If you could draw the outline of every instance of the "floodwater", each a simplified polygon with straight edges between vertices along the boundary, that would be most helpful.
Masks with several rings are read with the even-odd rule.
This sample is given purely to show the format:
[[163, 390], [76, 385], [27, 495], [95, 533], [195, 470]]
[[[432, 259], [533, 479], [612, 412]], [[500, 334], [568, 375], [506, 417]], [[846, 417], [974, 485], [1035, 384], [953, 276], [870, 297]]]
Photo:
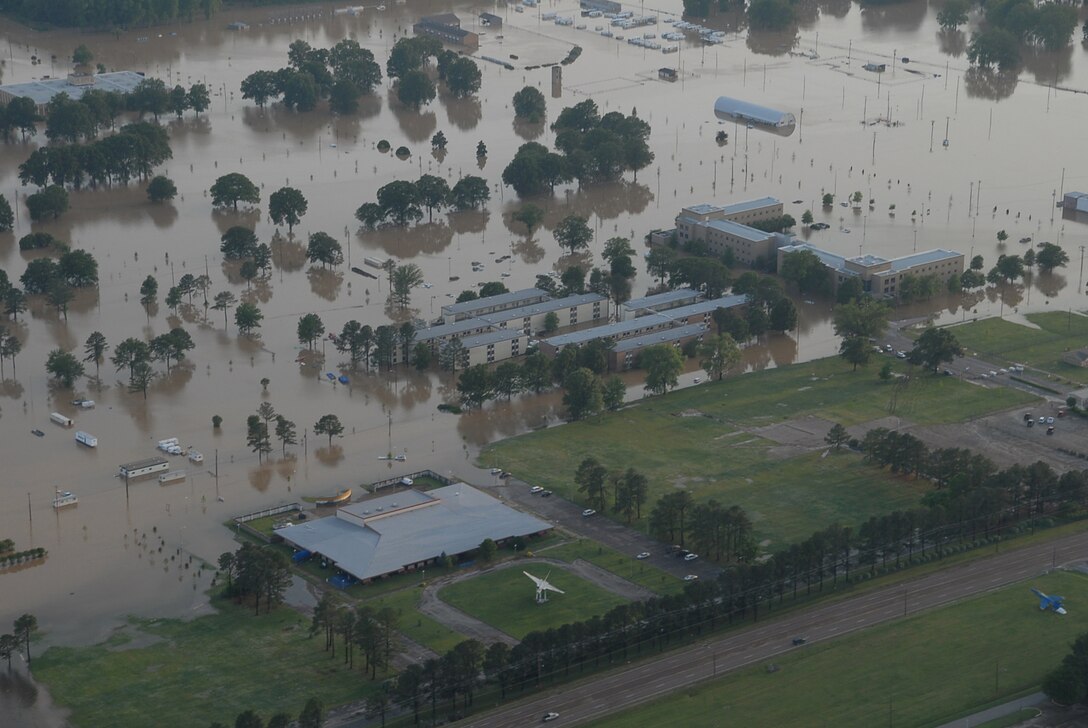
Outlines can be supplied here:
[[[77, 297], [65, 320], [38, 300], [12, 330], [24, 343], [13, 374], [9, 361], [0, 380], [0, 536], [50, 551], [44, 563], [1, 575], [0, 626], [29, 610], [36, 615], [49, 643], [89, 643], [104, 638], [123, 615], [188, 615], [203, 612], [209, 575], [192, 568], [189, 555], [211, 561], [233, 544], [222, 523], [234, 515], [424, 468], [490, 481], [470, 464], [480, 446], [555, 421], [561, 404], [556, 393], [494, 403], [459, 418], [434, 409], [455, 396], [455, 377], [438, 373], [352, 373], [350, 386], [327, 381], [324, 371], [339, 371], [340, 355], [323, 347], [324, 365], [300, 364], [294, 324], [302, 313], [317, 312], [332, 332], [352, 318], [374, 325], [416, 317], [430, 319], [462, 289], [499, 279], [512, 289], [531, 286], [537, 273], [567, 266], [549, 230], [568, 213], [590, 217], [596, 263], [604, 240], [620, 234], [639, 241], [651, 229], [669, 227], [681, 205], [777, 195], [797, 219], [807, 207], [832, 229], [802, 236], [837, 253], [894, 256], [941, 246], [985, 256], [988, 269], [1000, 251], [1023, 253], [1022, 237], [1059, 242], [1071, 256], [1068, 268], [991, 292], [944, 298], [903, 308], [902, 316], [935, 314], [943, 320], [1081, 307], [1083, 245], [1088, 244], [1088, 226], [1063, 219], [1054, 205], [1063, 190], [1088, 189], [1088, 151], [1080, 142], [1088, 99], [1088, 62], [1082, 45], [1027, 58], [1020, 77], [993, 80], [968, 72], [963, 34], [939, 34], [933, 8], [919, 1], [867, 10], [842, 2], [800, 3], [798, 32], [750, 38], [728, 16], [711, 22], [731, 34], [716, 47], [687, 42], [672, 56], [595, 35], [600, 19], [575, 19], [585, 30], [542, 22], [536, 11], [508, 12], [502, 33], [477, 27], [470, 5], [454, 4], [466, 27], [483, 32], [480, 53], [520, 64], [514, 72], [481, 60], [484, 84], [477, 100], [440, 97], [418, 114], [401, 109], [385, 83], [350, 119], [258, 108], [240, 98], [239, 83], [249, 72], [286, 66], [287, 45], [298, 37], [323, 48], [352, 36], [384, 63], [389, 48], [427, 8], [425, 2], [336, 16], [329, 5], [223, 12], [213, 20], [119, 34], [34, 33], [10, 24], [0, 26], [9, 43], [4, 83], [64, 73], [63, 60], [81, 42], [111, 69], [131, 69], [186, 85], [205, 81], [214, 94], [208, 114], [165, 119], [175, 156], [163, 169], [181, 192], [171, 205], [151, 206], [137, 187], [75, 192], [69, 214], [40, 228], [96, 254], [102, 285]], [[528, 83], [547, 96], [551, 121], [564, 106], [592, 97], [603, 111], [636, 112], [651, 124], [656, 163], [619, 183], [582, 190], [573, 185], [535, 203], [547, 209], [545, 224], [530, 240], [508, 216], [520, 203], [498, 180], [506, 163], [524, 140], [553, 141], [549, 129], [513, 124], [510, 97]], [[84, 379], [73, 393], [53, 388], [42, 369], [51, 348], [77, 349], [97, 329], [113, 344], [128, 336], [153, 336], [181, 324], [198, 345], [186, 362], [155, 382], [146, 398], [129, 393], [107, 362], [98, 385]], [[406, 230], [360, 232], [352, 212], [384, 183], [425, 174], [484, 176], [495, 194], [486, 211], [445, 215]], [[371, 254], [420, 264], [430, 287], [414, 290], [410, 311], [389, 308], [386, 282], [306, 265], [305, 236], [319, 229], [343, 240], [351, 266]], [[310, 210], [291, 240], [258, 212], [213, 212], [205, 191], [217, 176], [238, 170], [254, 179], [266, 196], [287, 183], [304, 191]], [[245, 446], [245, 418], [264, 400], [298, 424], [300, 435], [325, 413], [337, 413], [347, 430], [333, 445], [315, 436], [262, 464]], [[244, 339], [198, 296], [174, 316], [160, 299], [177, 277], [207, 272], [218, 290], [258, 303], [265, 317], [260, 339]], [[799, 330], [750, 348], [747, 362], [757, 368], [813, 359], [836, 351], [826, 304], [802, 302]], [[154, 441], [175, 436], [206, 454], [183, 483], [160, 487], [154, 479], [126, 485], [115, 477], [119, 463], [154, 455]], [[248, 286], [218, 252], [219, 235], [236, 223], [250, 224], [274, 252], [272, 276]], [[785, 138], [716, 121], [712, 103], [722, 93], [793, 112], [799, 121], [795, 134]], [[35, 144], [0, 146], [0, 190], [25, 196], [15, 172]], [[19, 252], [15, 241], [30, 230], [22, 204], [16, 234], [0, 236], [0, 265], [16, 280], [31, 256]], [[97, 450], [84, 449], [47, 417], [61, 411], [100, 439]], [[523, 66], [560, 60], [575, 42], [585, 51], [554, 86], [549, 69], [524, 70]], [[138, 302], [140, 282], [150, 273], [159, 280], [160, 303], [147, 314]], [[55, 488], [76, 491], [80, 504], [56, 514], [49, 505]], [[405, 162], [375, 149], [381, 138], [413, 151]], [[856, 190], [876, 202], [857, 211], [837, 205]], [[441, 160], [431, 154], [429, 138], [442, 129], [450, 143]], [[682, 80], [667, 84], [656, 77], [661, 66], [678, 66]], [[96, 399], [96, 409], [75, 411], [72, 395]], [[0, 691], [0, 714], [25, 704]], [[569, 0], [543, 8], [577, 16], [576, 4]], [[869, 60], [889, 64], [883, 75], [861, 70]], [[389, 451], [407, 454], [405, 464], [377, 460]], [[637, 296], [653, 284], [643, 271], [634, 284]], [[818, 207], [824, 191], [837, 194], [833, 209]], [[251, 23], [246, 32], [224, 30], [232, 19]], [[489, 149], [485, 162], [474, 155], [480, 139]], [[225, 418], [221, 432], [210, 427], [215, 413]], [[714, 142], [719, 129], [730, 133], [728, 145]], [[654, 6], [676, 14], [679, 1]], [[994, 236], [1003, 228], [1010, 238], [1002, 247]], [[641, 396], [637, 373], [629, 396]], [[663, 22], [642, 32], [668, 32]]]

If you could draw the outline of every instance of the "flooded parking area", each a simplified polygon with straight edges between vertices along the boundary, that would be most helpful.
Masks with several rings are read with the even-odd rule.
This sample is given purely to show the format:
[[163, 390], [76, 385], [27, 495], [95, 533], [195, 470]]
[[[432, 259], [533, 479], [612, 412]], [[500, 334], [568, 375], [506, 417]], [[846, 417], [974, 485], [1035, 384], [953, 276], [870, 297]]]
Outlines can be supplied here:
[[[629, 236], [641, 255], [647, 232], [670, 227], [681, 206], [776, 196], [797, 220], [808, 209], [828, 230], [797, 229], [799, 237], [841, 255], [872, 254], [888, 258], [939, 247], [984, 256], [988, 269], [1000, 253], [1021, 253], [1042, 240], [1061, 244], [1071, 258], [1068, 267], [1015, 284], [913, 304], [896, 316], [936, 315], [942, 321], [1083, 305], [1083, 261], [1088, 225], [1061, 218], [1061, 191], [1088, 188], [1088, 152], [1080, 141], [1088, 103], [1088, 54], [1078, 41], [1061, 52], [1029, 54], [1019, 76], [994, 78], [970, 71], [963, 40], [938, 31], [934, 8], [919, 0], [871, 9], [844, 2], [798, 3], [799, 25], [793, 34], [748, 35], [729, 15], [709, 21], [724, 32], [715, 45], [688, 36], [669, 54], [601, 35], [593, 18], [562, 27], [541, 18], [548, 11], [578, 17], [577, 4], [566, 1], [519, 13], [505, 7], [503, 28], [480, 27], [473, 5], [454, 3], [453, 10], [480, 39], [479, 59], [483, 82], [478, 96], [457, 100], [443, 91], [418, 113], [400, 106], [387, 78], [352, 116], [334, 116], [323, 104], [308, 114], [242, 100], [239, 84], [250, 72], [286, 66], [288, 45], [298, 37], [319, 48], [353, 37], [383, 66], [395, 39], [410, 34], [419, 4], [337, 15], [332, 5], [223, 11], [211, 20], [108, 34], [30, 31], [6, 21], [0, 29], [9, 44], [3, 84], [65, 74], [72, 49], [83, 42], [109, 70], [134, 70], [173, 84], [207, 83], [213, 95], [207, 113], [162, 118], [174, 155], [161, 169], [180, 191], [171, 204], [151, 205], [139, 185], [73, 191], [70, 212], [47, 224], [29, 225], [17, 168], [45, 137], [0, 146], [0, 190], [19, 197], [17, 230], [0, 236], [0, 265], [14, 281], [38, 253], [20, 253], [16, 240], [34, 229], [94, 253], [100, 265], [100, 287], [79, 293], [64, 318], [39, 299], [9, 329], [23, 349], [0, 377], [0, 537], [49, 551], [42, 564], [2, 575], [1, 623], [33, 611], [51, 642], [86, 643], [103, 638], [121, 615], [199, 614], [210, 574], [185, 566], [191, 557], [212, 562], [232, 544], [225, 522], [235, 515], [424, 468], [489, 482], [471, 463], [477, 449], [491, 441], [558, 421], [562, 409], [559, 394], [528, 395], [459, 416], [435, 409], [456, 397], [456, 375], [434, 371], [350, 371], [329, 341], [304, 356], [295, 328], [301, 314], [317, 313], [332, 333], [353, 319], [372, 326], [434, 317], [463, 290], [498, 280], [511, 289], [532, 287], [537, 275], [569, 265], [551, 232], [570, 213], [587, 217], [595, 233], [589, 254], [598, 265], [605, 239]], [[550, 124], [562, 108], [592, 98], [602, 112], [635, 113], [650, 124], [654, 163], [617, 183], [595, 186], [566, 185], [532, 202], [545, 210], [543, 225], [530, 236], [511, 216], [523, 204], [500, 176], [522, 142], [555, 143]], [[69, 392], [50, 382], [42, 365], [53, 348], [79, 351], [93, 330], [114, 344], [127, 337], [148, 338], [184, 326], [197, 345], [183, 362], [134, 395], [109, 361]], [[364, 231], [353, 212], [387, 182], [426, 174], [455, 181], [469, 173], [486, 178], [493, 197], [483, 210], [437, 214], [411, 227]], [[798, 330], [750, 346], [745, 359], [754, 369], [803, 361], [837, 352], [827, 304], [800, 300]], [[230, 291], [265, 314], [258, 338], [239, 337], [234, 322], [196, 297], [171, 311], [160, 295], [185, 273], [210, 276], [212, 292]], [[168, 456], [188, 477], [173, 485], [118, 479], [119, 464], [156, 455], [155, 442], [171, 436], [205, 454], [199, 465]], [[246, 445], [245, 418], [265, 401], [298, 425], [300, 443], [260, 460]], [[233, 225], [251, 226], [272, 251], [271, 275], [247, 283], [219, 250], [220, 236]], [[790, 112], [798, 119], [795, 133], [783, 137], [715, 118], [714, 102], [722, 94]], [[388, 281], [352, 273], [368, 255], [419, 264], [426, 280], [403, 309], [389, 302]], [[257, 210], [213, 210], [207, 190], [219, 175], [240, 171], [260, 186], [262, 202]], [[291, 236], [267, 218], [267, 196], [286, 184], [302, 190], [310, 208]], [[549, 104], [546, 124], [515, 124], [510, 97], [526, 84], [540, 89]], [[321, 230], [344, 245], [345, 264], [329, 271], [306, 262], [306, 239]], [[72, 432], [48, 422], [56, 411], [99, 439], [96, 449], [77, 446]], [[680, 2], [654, 3], [659, 22], [639, 31], [660, 36], [681, 10]], [[332, 441], [312, 433], [315, 421], [331, 412], [345, 424], [344, 437]], [[159, 281], [160, 301], [144, 310], [138, 289], [149, 274]], [[79, 504], [56, 512], [51, 505], [55, 489], [75, 491]], [[584, 50], [555, 83], [550, 69], [577, 45]], [[439, 130], [449, 139], [446, 153], [431, 153], [430, 138]], [[410, 149], [407, 159], [377, 150], [381, 140]], [[632, 293], [639, 296], [655, 283], [641, 268]], [[642, 396], [638, 373], [628, 375], [631, 397]], [[77, 396], [96, 400], [92, 410], [70, 404]], [[661, 79], [662, 67], [676, 70], [675, 82]], [[404, 454], [405, 462], [378, 460], [389, 453]], [[856, 191], [864, 204], [841, 206]], [[226, 30], [237, 19], [249, 29]]]

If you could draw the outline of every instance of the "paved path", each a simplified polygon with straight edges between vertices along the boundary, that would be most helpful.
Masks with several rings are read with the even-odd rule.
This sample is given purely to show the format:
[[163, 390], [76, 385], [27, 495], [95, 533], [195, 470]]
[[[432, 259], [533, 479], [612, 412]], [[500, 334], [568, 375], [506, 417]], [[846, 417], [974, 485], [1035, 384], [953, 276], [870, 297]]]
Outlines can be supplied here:
[[757, 664], [794, 649], [790, 638], [803, 634], [812, 642], [827, 640], [996, 589], [1034, 577], [1067, 562], [1082, 561], [1088, 551], [1088, 531], [961, 564], [826, 605], [800, 611], [665, 654], [659, 657], [573, 684], [568, 684], [466, 720], [462, 725], [486, 728], [502, 728], [539, 722], [544, 713], [556, 710], [560, 715], [555, 727], [583, 724], [662, 697], [683, 688], [728, 672]]
[[1037, 706], [1047, 701], [1046, 695], [1040, 691], [1019, 699], [978, 712], [943, 725], [938, 728], [969, 728], [1015, 713], [1024, 708]]

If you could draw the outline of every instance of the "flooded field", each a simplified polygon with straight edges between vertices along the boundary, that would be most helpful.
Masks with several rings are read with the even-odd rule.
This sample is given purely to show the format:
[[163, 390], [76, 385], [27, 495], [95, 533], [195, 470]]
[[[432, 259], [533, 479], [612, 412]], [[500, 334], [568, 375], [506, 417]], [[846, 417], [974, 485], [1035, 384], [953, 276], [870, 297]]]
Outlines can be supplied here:
[[[65, 58], [82, 42], [111, 70], [131, 69], [180, 84], [207, 83], [214, 97], [206, 115], [164, 118], [175, 157], [162, 169], [179, 187], [174, 203], [150, 205], [139, 187], [73, 192], [72, 209], [57, 222], [35, 227], [92, 252], [100, 262], [100, 288], [77, 297], [65, 320], [38, 300], [12, 330], [24, 344], [13, 374], [8, 363], [0, 384], [0, 536], [50, 551], [45, 563], [3, 575], [0, 626], [31, 610], [51, 641], [73, 643], [100, 640], [120, 615], [188, 614], [202, 610], [208, 578], [186, 567], [189, 554], [212, 561], [232, 544], [224, 522], [241, 513], [424, 467], [489, 481], [470, 461], [482, 444], [556, 420], [559, 395], [528, 396], [459, 417], [434, 409], [456, 395], [454, 376], [437, 372], [349, 373], [350, 385], [329, 382], [323, 372], [340, 372], [341, 356], [328, 345], [322, 365], [299, 364], [295, 325], [302, 313], [317, 312], [330, 332], [352, 319], [371, 325], [434, 316], [463, 289], [499, 279], [512, 289], [531, 286], [537, 274], [566, 267], [549, 229], [572, 211], [590, 218], [598, 264], [602, 241], [619, 234], [640, 242], [650, 229], [670, 227], [681, 205], [776, 195], [797, 219], [806, 208], [831, 228], [801, 236], [838, 253], [895, 256], [940, 246], [985, 256], [988, 269], [999, 252], [1023, 253], [1022, 237], [1061, 243], [1071, 258], [1069, 267], [1019, 285], [902, 308], [901, 317], [937, 312], [943, 320], [1082, 306], [1082, 263], [1088, 225], [1061, 219], [1060, 192], [1088, 188], [1088, 154], [1081, 140], [1088, 101], [1088, 55], [1079, 42], [1059, 53], [1029, 57], [1020, 76], [997, 84], [967, 71], [965, 38], [938, 33], [934, 8], [921, 1], [867, 10], [846, 2], [801, 3], [797, 34], [750, 37], [743, 30], [710, 47], [689, 40], [672, 56], [598, 35], [592, 18], [583, 31], [503, 8], [503, 30], [480, 28], [470, 5], [454, 4], [464, 26], [481, 34], [480, 54], [510, 60], [515, 71], [482, 60], [483, 86], [477, 99], [438, 98], [418, 114], [401, 108], [386, 80], [352, 118], [258, 107], [240, 97], [239, 82], [254, 70], [284, 67], [288, 43], [299, 37], [320, 48], [352, 36], [384, 66], [389, 48], [429, 6], [421, 2], [337, 16], [330, 5], [221, 12], [214, 20], [118, 34], [34, 33], [9, 23], [0, 27], [10, 45], [3, 83], [66, 73]], [[582, 190], [573, 184], [536, 203], [546, 210], [545, 225], [529, 240], [509, 217], [520, 202], [500, 181], [501, 171], [524, 140], [554, 141], [546, 126], [514, 125], [510, 97], [525, 84], [542, 89], [551, 122], [563, 107], [592, 97], [603, 112], [634, 110], [651, 125], [655, 162], [634, 180]], [[100, 388], [86, 378], [71, 392], [53, 388], [42, 369], [48, 352], [57, 347], [79, 351], [95, 329], [113, 344], [128, 336], [149, 337], [184, 325], [197, 344], [187, 360], [151, 385], [147, 398], [129, 393], [109, 362], [102, 367]], [[494, 192], [486, 211], [446, 214], [412, 228], [362, 232], [352, 214], [385, 183], [422, 174], [484, 176]], [[181, 274], [208, 272], [214, 292], [228, 290], [260, 307], [265, 316], [259, 339], [243, 338], [198, 296], [174, 315], [160, 297]], [[802, 361], [836, 351], [827, 306], [802, 301], [800, 330], [749, 350], [753, 368]], [[155, 455], [155, 442], [169, 436], [206, 454], [184, 482], [160, 487], [154, 478], [126, 486], [115, 476], [119, 463]], [[245, 444], [245, 418], [266, 400], [308, 434], [304, 443], [262, 465]], [[248, 286], [219, 252], [219, 235], [233, 224], [250, 224], [273, 251], [273, 275]], [[713, 101], [724, 94], [792, 112], [800, 121], [794, 134], [785, 138], [715, 120]], [[369, 254], [419, 264], [430, 287], [415, 289], [407, 312], [389, 307], [387, 283], [350, 273]], [[206, 190], [223, 173], [249, 175], [262, 189], [261, 212], [214, 212]], [[309, 198], [309, 212], [290, 238], [267, 220], [267, 196], [288, 183]], [[347, 264], [334, 271], [311, 269], [305, 259], [306, 236], [322, 229], [343, 242]], [[0, 147], [0, 189], [26, 197], [16, 170], [43, 136]], [[16, 232], [0, 235], [0, 265], [16, 280], [32, 256], [18, 252], [17, 239], [31, 230], [22, 204]], [[48, 423], [56, 410], [99, 438], [94, 451], [77, 446], [70, 431]], [[325, 413], [338, 414], [347, 432], [332, 444], [312, 434], [313, 423]], [[575, 43], [585, 50], [554, 87], [549, 70], [523, 67], [562, 59]], [[139, 302], [139, 284], [149, 273], [159, 279], [160, 303], [147, 314]], [[57, 513], [50, 506], [55, 488], [76, 491], [80, 504]], [[430, 136], [440, 129], [450, 141], [441, 161], [430, 152]], [[838, 205], [856, 190], [875, 203], [855, 211]], [[375, 148], [382, 138], [413, 153], [404, 161]], [[567, 0], [544, 7], [577, 17], [577, 5]], [[662, 65], [679, 68], [678, 82], [658, 80]], [[74, 395], [97, 400], [92, 411], [71, 406]], [[654, 12], [679, 13], [680, 2], [655, 3]], [[867, 61], [889, 64], [883, 75], [862, 70]], [[402, 464], [377, 460], [390, 451], [408, 456]], [[824, 191], [837, 195], [833, 209], [819, 207]], [[653, 285], [641, 270], [634, 295]], [[251, 24], [244, 32], [224, 29], [234, 19]], [[632, 398], [641, 393], [638, 374], [630, 378]], [[481, 139], [489, 150], [485, 161], [474, 154]], [[730, 133], [728, 145], [714, 142], [719, 129]], [[731, 34], [728, 17], [711, 20]], [[641, 29], [660, 35], [668, 25]]]

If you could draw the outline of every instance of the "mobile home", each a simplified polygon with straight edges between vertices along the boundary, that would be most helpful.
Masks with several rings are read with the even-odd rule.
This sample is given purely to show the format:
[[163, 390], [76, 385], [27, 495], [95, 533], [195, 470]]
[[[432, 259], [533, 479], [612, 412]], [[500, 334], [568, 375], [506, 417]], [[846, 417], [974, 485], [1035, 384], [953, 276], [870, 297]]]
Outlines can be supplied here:
[[119, 475], [126, 480], [168, 470], [169, 468], [169, 463], [166, 459], [159, 457], [154, 457], [122, 464], [119, 469]]

